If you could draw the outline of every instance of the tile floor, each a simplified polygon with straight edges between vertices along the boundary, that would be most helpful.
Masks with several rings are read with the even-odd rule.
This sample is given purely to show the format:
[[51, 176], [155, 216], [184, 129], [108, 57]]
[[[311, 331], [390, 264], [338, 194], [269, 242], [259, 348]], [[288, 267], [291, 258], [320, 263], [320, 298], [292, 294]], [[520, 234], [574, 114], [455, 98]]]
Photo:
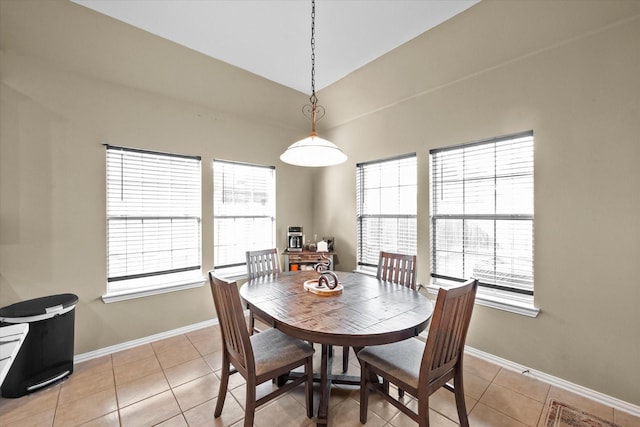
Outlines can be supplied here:
[[[54, 426], [215, 426], [242, 426], [244, 411], [244, 383], [240, 375], [232, 375], [222, 417], [214, 419], [213, 414], [218, 392], [221, 357], [220, 331], [216, 326], [162, 340], [77, 364], [73, 373], [69, 378], [46, 389], [18, 399], [0, 399], [0, 425], [5, 427]], [[626, 427], [640, 427], [640, 419], [625, 413], [567, 392], [521, 374], [507, 370], [472, 356], [465, 356], [465, 383], [470, 423], [472, 427], [544, 427], [547, 403], [554, 398]], [[300, 387], [257, 409], [255, 427], [313, 426], [316, 421], [305, 416], [303, 387]], [[359, 388], [335, 385], [331, 395], [329, 425], [334, 426], [359, 426]], [[410, 419], [377, 396], [371, 396], [367, 426], [403, 427], [416, 425]], [[458, 426], [453, 394], [442, 389], [430, 397], [430, 420], [433, 427]], [[351, 354], [349, 372], [359, 374], [359, 367], [356, 356]], [[341, 350], [336, 348], [334, 372], [339, 370]], [[314, 401], [316, 410], [319, 398], [317, 389]], [[273, 385], [268, 382], [259, 387], [269, 389]]]

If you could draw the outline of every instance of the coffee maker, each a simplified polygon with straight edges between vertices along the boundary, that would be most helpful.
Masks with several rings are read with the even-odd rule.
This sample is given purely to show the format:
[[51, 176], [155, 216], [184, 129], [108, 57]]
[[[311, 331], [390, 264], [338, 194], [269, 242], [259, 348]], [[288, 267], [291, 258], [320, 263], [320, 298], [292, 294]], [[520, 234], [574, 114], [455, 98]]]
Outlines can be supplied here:
[[287, 251], [290, 252], [301, 252], [303, 249], [303, 228], [300, 226], [288, 226], [287, 240], [288, 244]]

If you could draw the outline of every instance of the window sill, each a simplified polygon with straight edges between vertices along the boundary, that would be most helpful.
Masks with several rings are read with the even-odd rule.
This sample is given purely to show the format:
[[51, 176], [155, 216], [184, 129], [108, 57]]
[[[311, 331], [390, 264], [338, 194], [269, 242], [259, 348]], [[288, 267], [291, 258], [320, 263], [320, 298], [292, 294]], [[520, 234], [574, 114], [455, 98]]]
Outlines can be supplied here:
[[[501, 296], [493, 294], [483, 294], [479, 288], [476, 298], [476, 304], [505, 311], [512, 313], [534, 318], [540, 313], [540, 309], [526, 302], [511, 299], [506, 296]], [[428, 285], [426, 288], [429, 294], [437, 295], [439, 287], [434, 285]]]
[[353, 273], [357, 273], [366, 275], [374, 277], [376, 277], [376, 271], [367, 270], [361, 269], [355, 269], [357, 270], [352, 270]]
[[[484, 294], [480, 288], [476, 296], [476, 304], [509, 312], [535, 318], [539, 315], [540, 309], [527, 302], [511, 299], [506, 296], [501, 296], [494, 294]], [[427, 285], [418, 284], [418, 289], [426, 288], [428, 293], [432, 295], [436, 295], [440, 286], [434, 285], [433, 284]], [[376, 273], [367, 270], [357, 269], [352, 272], [367, 275], [375, 277]]]
[[102, 296], [102, 299], [105, 304], [139, 298], [155, 295], [184, 290], [203, 286], [207, 282], [205, 278], [202, 277], [198, 279], [188, 280], [177, 282], [169, 283], [161, 286], [157, 286], [112, 292], [106, 294]]
[[229, 281], [243, 282], [248, 280], [248, 276], [246, 266], [241, 269], [222, 269], [212, 270], [213, 274], [214, 274], [218, 277], [222, 278]]

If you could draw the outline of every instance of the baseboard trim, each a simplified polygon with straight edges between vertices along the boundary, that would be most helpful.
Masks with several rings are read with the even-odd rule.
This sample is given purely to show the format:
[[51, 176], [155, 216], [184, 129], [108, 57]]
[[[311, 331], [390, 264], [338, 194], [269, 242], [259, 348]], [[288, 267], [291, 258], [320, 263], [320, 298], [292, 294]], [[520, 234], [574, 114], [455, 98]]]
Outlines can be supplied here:
[[167, 331], [138, 339], [107, 347], [93, 351], [76, 355], [74, 357], [74, 363], [78, 363], [117, 352], [135, 347], [141, 345], [183, 334], [195, 331], [207, 327], [219, 324], [217, 318], [179, 328]]
[[[556, 377], [480, 350], [467, 346], [464, 351], [471, 355], [495, 364], [504, 368], [521, 373], [526, 371], [529, 376], [611, 407], [631, 414], [640, 418], [640, 406], [635, 405]], [[74, 356], [74, 363], [78, 363], [156, 341], [187, 333], [218, 324], [218, 319], [216, 318], [134, 340]]]
[[640, 406], [635, 405], [590, 389], [554, 376], [530, 368], [468, 346], [465, 346], [465, 352], [471, 355], [487, 361], [507, 369], [521, 373], [525, 372], [529, 376], [597, 402], [631, 414], [640, 418]]

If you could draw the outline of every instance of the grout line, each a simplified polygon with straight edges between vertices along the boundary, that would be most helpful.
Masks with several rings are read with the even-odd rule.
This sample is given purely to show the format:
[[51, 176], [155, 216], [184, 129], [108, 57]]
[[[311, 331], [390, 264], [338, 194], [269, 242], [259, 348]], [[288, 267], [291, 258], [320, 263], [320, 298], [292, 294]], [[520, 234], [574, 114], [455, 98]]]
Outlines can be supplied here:
[[550, 386], [548, 390], [546, 395], [542, 412], [540, 415], [538, 422], [536, 426], [540, 425], [546, 417], [548, 413], [548, 410], [549, 406], [552, 387]]
[[[491, 385], [492, 385], [502, 368], [499, 368], [496, 374], [491, 380], [480, 396], [477, 400], [476, 403], [472, 409], [472, 410], [470, 410], [468, 415], [470, 415], [471, 411], [477, 407], [481, 402], [481, 400], [487, 392], [487, 391]], [[464, 361], [463, 363], [463, 370], [464, 368]], [[464, 372], [463, 375], [464, 377]]]
[[[152, 350], [157, 360], [164, 378], [175, 401], [180, 411], [180, 414], [186, 423], [186, 419], [184, 415], [184, 411], [180, 405], [180, 403], [169, 380], [166, 375], [166, 372], [164, 367], [158, 358], [158, 353], [153, 345], [151, 345]], [[170, 419], [174, 417], [170, 417]], [[182, 334], [185, 335], [187, 334]], [[181, 385], [181, 384], [176, 387]]]
[[110, 366], [111, 373], [113, 381], [114, 390], [116, 402], [116, 409], [118, 420], [118, 425], [122, 427], [122, 420], [121, 409], [119, 401], [117, 385], [116, 379], [115, 368], [112, 354], [109, 354]]
[[[532, 401], [536, 403], [542, 404], [541, 413], [544, 412], [545, 407], [546, 403], [539, 401], [531, 397], [521, 393], [518, 391], [500, 384], [496, 383], [495, 384], [493, 380], [490, 384], [505, 390], [509, 390], [510, 397], [516, 394]], [[527, 424], [525, 421], [518, 419], [511, 415], [507, 413], [502, 411], [501, 408], [496, 408], [485, 403], [485, 405], [508, 417], [517, 421], [522, 424]], [[538, 422], [539, 424], [541, 414], [538, 414]]]
[[58, 409], [60, 400], [60, 396], [62, 388], [62, 384], [59, 384], [58, 389], [58, 393], [56, 399], [56, 404], [55, 404], [53, 417], [51, 421], [51, 426], [53, 427], [55, 424], [55, 420], [58, 413]]

